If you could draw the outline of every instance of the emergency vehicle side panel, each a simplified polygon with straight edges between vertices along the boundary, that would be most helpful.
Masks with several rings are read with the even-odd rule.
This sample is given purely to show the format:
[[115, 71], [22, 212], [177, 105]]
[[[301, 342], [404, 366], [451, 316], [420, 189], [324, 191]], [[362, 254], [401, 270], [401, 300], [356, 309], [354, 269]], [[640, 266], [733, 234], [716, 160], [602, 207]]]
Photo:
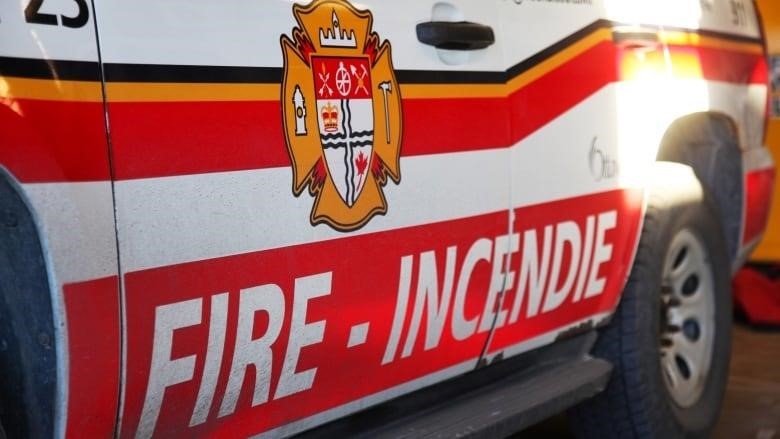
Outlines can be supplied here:
[[0, 164], [20, 186], [36, 222], [45, 256], [53, 306], [55, 337], [50, 344], [58, 351], [57, 396], [54, 405], [55, 435], [104, 436], [113, 435], [119, 391], [119, 361], [120, 355], [118, 269], [108, 151], [93, 10], [89, 2], [81, 0], [46, 0], [40, 1], [3, 2], [0, 6], [1, 69], [0, 74]]
[[[461, 60], [417, 42], [415, 23], [457, 15], [498, 28], [495, 8], [463, 2], [453, 9], [438, 10], [428, 2], [370, 2], [370, 13], [354, 10], [337, 1], [296, 8], [288, 1], [201, 5], [185, 2], [106, 2], [97, 5], [114, 159], [118, 233], [122, 269], [125, 349], [120, 434], [127, 436], [210, 434], [223, 431], [240, 437], [262, 432], [291, 433], [475, 368], [493, 323], [487, 298], [503, 284], [503, 257], [509, 247], [508, 111], [499, 98], [462, 95], [451, 79], [468, 77], [463, 70], [501, 70], [501, 43]], [[364, 176], [370, 183], [355, 200], [340, 179], [352, 166], [337, 149], [344, 134], [360, 145], [352, 152], [357, 174], [362, 153], [371, 158]], [[350, 216], [376, 188], [384, 199], [386, 211], [359, 221]], [[371, 131], [374, 139], [369, 152], [360, 136]], [[402, 139], [398, 158], [391, 149], [396, 139]]]
[[[292, 433], [472, 369], [491, 336], [486, 355], [513, 355], [553, 341], [561, 332], [600, 323], [613, 311], [632, 261], [640, 226], [647, 172], [666, 128], [677, 118], [696, 111], [719, 111], [736, 121], [746, 150], [761, 140], [750, 137], [763, 104], [760, 42], [748, 8], [742, 25], [710, 20], [705, 9], [666, 21], [634, 18], [621, 2], [507, 2], [488, 8], [463, 1], [450, 4], [369, 4], [370, 15], [331, 0], [296, 9], [286, 2], [193, 8], [189, 3], [101, 4], [98, 10], [113, 150], [123, 288], [125, 349], [120, 434]], [[370, 98], [363, 108], [373, 116], [372, 176], [385, 178], [377, 186], [386, 203], [382, 214], [355, 220], [338, 203], [358, 203], [350, 161], [367, 150], [354, 149], [341, 168], [323, 142], [360, 131], [344, 116]], [[472, 21], [493, 26], [498, 42], [482, 52], [441, 51], [417, 42], [413, 25], [426, 20]], [[656, 45], [637, 46], [614, 36], [620, 25], [657, 35]], [[401, 129], [400, 161], [394, 162], [391, 147]], [[389, 53], [396, 79], [378, 66]], [[346, 171], [345, 186], [335, 177]], [[724, 67], [725, 56], [737, 61]]]

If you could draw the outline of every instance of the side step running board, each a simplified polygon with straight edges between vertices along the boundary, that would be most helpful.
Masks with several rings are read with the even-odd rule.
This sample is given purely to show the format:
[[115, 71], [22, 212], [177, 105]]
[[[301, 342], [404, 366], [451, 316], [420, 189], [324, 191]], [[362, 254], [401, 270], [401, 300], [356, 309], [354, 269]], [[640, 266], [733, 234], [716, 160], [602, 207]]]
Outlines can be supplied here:
[[366, 433], [361, 437], [384, 438], [404, 438], [505, 437], [544, 419], [598, 393], [606, 386], [612, 367], [607, 361], [585, 356], [582, 360], [551, 366], [541, 367], [515, 375], [507, 376], [484, 388], [478, 389], [434, 407], [409, 419], [402, 419], [376, 430]]
[[506, 359], [499, 352], [489, 364], [482, 363], [472, 372], [396, 398], [349, 416], [299, 434], [298, 439], [329, 439], [334, 437], [381, 438], [426, 438], [481, 437], [494, 438], [507, 436], [542, 420], [596, 394], [605, 388], [612, 369], [611, 363], [593, 358], [588, 355], [597, 337], [595, 329], [588, 325], [578, 333], [570, 333], [568, 337], [546, 346]]

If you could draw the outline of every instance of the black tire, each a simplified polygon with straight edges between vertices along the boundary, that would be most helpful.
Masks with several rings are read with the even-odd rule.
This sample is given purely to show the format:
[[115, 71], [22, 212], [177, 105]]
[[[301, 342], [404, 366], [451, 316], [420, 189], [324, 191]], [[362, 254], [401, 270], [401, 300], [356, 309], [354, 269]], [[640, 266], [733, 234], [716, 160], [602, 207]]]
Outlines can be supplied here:
[[55, 436], [55, 404], [57, 396], [57, 358], [53, 312], [44, 252], [32, 214], [21, 194], [18, 184], [0, 168], [0, 420], [2, 424], [0, 439], [6, 435], [12, 438], [50, 438]]
[[[675, 200], [672, 194], [651, 194], [635, 262], [619, 306], [609, 325], [603, 328], [593, 351], [594, 356], [609, 360], [615, 366], [611, 378], [605, 391], [569, 411], [570, 427], [576, 436], [586, 438], [686, 438], [709, 437], [718, 417], [727, 382], [730, 357], [732, 308], [731, 301], [729, 256], [717, 209], [703, 187], [704, 200]], [[661, 364], [662, 314], [662, 277], [664, 262], [673, 239], [685, 229], [703, 243], [704, 257], [710, 264], [713, 282], [714, 324], [709, 370], [693, 403], [686, 407], [679, 405], [666, 385]]]

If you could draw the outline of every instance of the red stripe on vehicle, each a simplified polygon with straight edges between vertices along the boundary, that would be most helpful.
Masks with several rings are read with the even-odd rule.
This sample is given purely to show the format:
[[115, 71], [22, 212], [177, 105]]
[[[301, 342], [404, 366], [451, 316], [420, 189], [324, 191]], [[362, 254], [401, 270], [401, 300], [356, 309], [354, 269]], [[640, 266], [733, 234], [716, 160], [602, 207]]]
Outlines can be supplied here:
[[63, 292], [67, 318], [68, 340], [68, 406], [66, 430], [66, 438], [106, 438], [114, 435], [119, 397], [120, 367], [120, 321], [118, 277], [112, 276], [87, 282], [64, 285]]
[[115, 168], [115, 175], [118, 180], [278, 167], [290, 165], [282, 132], [281, 108], [279, 101], [244, 101], [232, 102], [223, 101], [219, 102], [165, 102], [113, 103], [109, 104]]
[[[113, 103], [109, 105], [112, 124], [112, 134], [117, 180], [282, 167], [290, 166], [290, 162], [282, 131], [281, 108], [278, 102], [193, 102]], [[476, 98], [472, 99], [417, 99], [404, 101], [403, 110], [405, 123], [401, 155], [407, 156], [487, 149], [506, 144], [508, 124], [503, 99]]]
[[544, 76], [512, 94], [507, 104], [512, 116], [512, 132], [510, 146], [531, 134], [611, 82], [617, 81], [617, 72], [615, 66], [617, 53], [613, 43], [606, 41], [600, 43]]
[[0, 102], [0, 115], [0, 165], [4, 166], [19, 180], [26, 183], [76, 181], [104, 181], [110, 179], [108, 152], [104, 122], [104, 111], [102, 102], [71, 102], [24, 99], [14, 99]]
[[748, 172], [745, 179], [745, 215], [743, 239], [743, 244], [747, 244], [758, 238], [765, 229], [767, 225], [771, 203], [775, 177], [775, 168], [770, 168], [756, 171]]
[[403, 101], [404, 128], [401, 152], [403, 157], [442, 153], [448, 153], [483, 150], [507, 146], [509, 135], [509, 123], [505, 98], [449, 98], [447, 99], [408, 99]]
[[[760, 53], [751, 53], [705, 46], [699, 47], [694, 47], [671, 45], [669, 49], [672, 55], [681, 54], [689, 55], [698, 59], [702, 70], [696, 73], [696, 77], [702, 77], [708, 80], [742, 84], [753, 84], [766, 85], [768, 74], [765, 57]], [[675, 69], [675, 74], [685, 77], [685, 73]]]
[[[241, 101], [189, 102], [111, 102], [109, 108], [115, 176], [119, 180], [283, 167], [290, 165], [282, 133], [281, 107], [278, 101]], [[631, 72], [618, 72], [615, 62], [633, 51], [618, 51], [612, 42], [605, 40], [504, 98], [480, 98], [406, 99], [403, 103], [404, 122], [403, 157], [508, 147], [528, 136], [605, 86], [622, 78], [630, 80]], [[0, 161], [22, 182], [60, 181], [92, 181], [109, 179], [102, 104], [18, 99], [0, 109], [0, 126], [6, 127], [0, 155]], [[688, 55], [697, 62], [693, 69], [676, 69], [678, 75], [742, 84], [766, 84], [765, 62], [760, 55], [708, 47], [670, 46], [673, 54]]]

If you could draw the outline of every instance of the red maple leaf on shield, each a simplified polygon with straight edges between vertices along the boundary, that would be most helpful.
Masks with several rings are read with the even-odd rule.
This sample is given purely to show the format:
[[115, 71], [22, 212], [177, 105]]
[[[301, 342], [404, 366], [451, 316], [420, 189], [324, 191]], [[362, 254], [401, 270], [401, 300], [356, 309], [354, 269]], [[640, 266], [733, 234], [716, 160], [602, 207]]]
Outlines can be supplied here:
[[363, 183], [364, 175], [366, 169], [368, 164], [368, 160], [362, 151], [360, 151], [358, 156], [355, 160], [355, 163], [359, 177], [358, 187], [361, 187]]
[[357, 170], [358, 174], [361, 176], [363, 175], [367, 167], [368, 163], [367, 157], [363, 154], [362, 150], [356, 159], [355, 163]]

